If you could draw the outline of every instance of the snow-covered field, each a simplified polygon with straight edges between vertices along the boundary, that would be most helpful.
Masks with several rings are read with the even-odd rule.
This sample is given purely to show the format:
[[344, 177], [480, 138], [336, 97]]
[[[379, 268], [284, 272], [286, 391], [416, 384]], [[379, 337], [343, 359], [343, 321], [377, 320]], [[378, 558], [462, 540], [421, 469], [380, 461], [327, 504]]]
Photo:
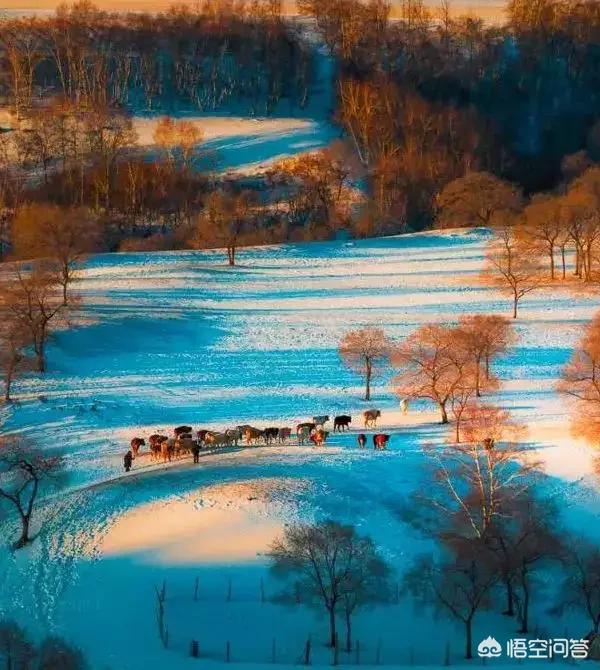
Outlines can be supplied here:
[[[329, 664], [330, 652], [322, 645], [324, 621], [315, 613], [270, 602], [277, 589], [262, 554], [287, 521], [328, 517], [351, 522], [374, 538], [397, 571], [397, 582], [413, 557], [429, 545], [400, 520], [399, 510], [410, 492], [423, 485], [424, 471], [420, 445], [446, 439], [430, 406], [416, 404], [407, 418], [400, 415], [389, 374], [377, 380], [372, 406], [382, 408], [382, 426], [394, 433], [387, 453], [357, 450], [354, 433], [333, 437], [324, 450], [287, 446], [252, 448], [204, 456], [197, 467], [186, 461], [168, 469], [151, 467], [141, 458], [131, 476], [122, 477], [121, 458], [131, 438], [189, 423], [195, 427], [225, 427], [243, 423], [290, 426], [313, 415], [347, 413], [356, 418], [364, 408], [361, 380], [341, 365], [336, 349], [342, 334], [354, 327], [376, 324], [398, 339], [429, 321], [451, 322], [464, 313], [510, 313], [507, 298], [477, 281], [489, 232], [480, 230], [422, 234], [373, 240], [264, 247], [240, 251], [238, 268], [227, 268], [220, 252], [181, 252], [95, 256], [87, 262], [77, 286], [93, 324], [58, 333], [50, 347], [48, 375], [21, 379], [14, 390], [19, 402], [6, 416], [5, 430], [21, 431], [67, 456], [71, 491], [53, 500], [44, 510], [48, 525], [32, 547], [14, 555], [4, 551], [0, 559], [0, 609], [38, 632], [49, 628], [70, 638], [87, 651], [95, 668], [124, 670], [207, 667], [187, 657], [190, 641], [198, 639], [204, 658], [220, 664], [230, 641], [232, 662], [296, 664], [309, 634], [314, 642], [315, 663]], [[496, 367], [503, 386], [496, 399], [530, 427], [529, 439], [546, 463], [548, 489], [558, 496], [566, 524], [583, 534], [600, 535], [598, 483], [591, 477], [591, 451], [568, 436], [567, 406], [552, 390], [582, 326], [599, 307], [598, 296], [545, 290], [525, 298], [517, 325], [519, 342]], [[356, 627], [365, 665], [374, 662], [378, 645], [383, 665], [441, 665], [449, 641], [453, 665], [461, 662], [460, 632], [448, 621], [419, 610], [400, 591], [397, 604], [360, 614]], [[541, 585], [548, 595], [534, 603], [533, 628], [540, 637], [587, 634], [579, 616], [558, 618], [545, 611], [555, 584]], [[167, 616], [171, 649], [163, 651], [156, 632], [153, 586], [167, 580]], [[477, 619], [475, 638], [514, 636], [505, 618], [487, 612]], [[198, 601], [192, 599], [196, 576], [200, 584]]]

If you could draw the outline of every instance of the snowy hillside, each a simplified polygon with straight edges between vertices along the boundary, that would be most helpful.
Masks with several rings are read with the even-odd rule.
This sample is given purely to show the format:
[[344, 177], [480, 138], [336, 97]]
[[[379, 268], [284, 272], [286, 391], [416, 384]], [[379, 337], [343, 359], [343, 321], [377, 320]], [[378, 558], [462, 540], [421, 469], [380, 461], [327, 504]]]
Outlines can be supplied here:
[[[191, 639], [198, 639], [208, 658], [221, 662], [227, 640], [231, 643], [233, 660], [263, 667], [274, 660], [286, 664], [296, 663], [308, 634], [315, 642], [315, 662], [329, 663], [329, 651], [320, 645], [322, 622], [314, 613], [262, 601], [277, 590], [265, 571], [264, 552], [287, 520], [321, 517], [349, 520], [374, 538], [401, 575], [413, 556], [429, 546], [399, 520], [399, 507], [408, 494], [423, 483], [421, 445], [446, 439], [430, 406], [417, 404], [406, 418], [400, 414], [389, 376], [377, 379], [372, 406], [382, 409], [381, 425], [393, 433], [388, 453], [357, 450], [355, 432], [333, 437], [323, 451], [294, 446], [259, 447], [204, 457], [199, 467], [187, 462], [158, 472], [141, 458], [131, 476], [122, 477], [121, 457], [131, 440], [187, 422], [196, 428], [242, 424], [291, 426], [316, 414], [352, 414], [354, 429], [363, 408], [361, 380], [342, 366], [336, 349], [341, 336], [352, 327], [376, 324], [398, 339], [429, 321], [451, 322], [466, 313], [510, 313], [508, 299], [477, 281], [489, 232], [480, 230], [422, 234], [383, 239], [242, 249], [237, 268], [227, 268], [219, 251], [100, 255], [89, 260], [76, 287], [85, 301], [89, 324], [57, 334], [48, 352], [48, 375], [21, 379], [14, 390], [18, 402], [7, 417], [6, 429], [24, 432], [67, 456], [73, 492], [45, 510], [50, 522], [38, 542], [17, 556], [3, 555], [0, 564], [0, 602], [8, 614], [37, 629], [50, 626], [85, 648], [96, 667], [124, 670], [201, 667], [186, 657]], [[524, 299], [516, 326], [520, 341], [496, 367], [503, 384], [496, 400], [530, 427], [529, 440], [546, 462], [549, 489], [559, 495], [566, 522], [582, 533], [600, 534], [594, 515], [600, 501], [589, 477], [591, 457], [587, 448], [569, 438], [566, 405], [552, 390], [580, 329], [598, 308], [598, 297], [541, 290]], [[378, 646], [384, 665], [439, 665], [456, 630], [447, 620], [434, 621], [429, 611], [414, 612], [412, 602], [399, 593], [397, 603], [382, 611], [366, 611], [359, 616], [356, 635], [365, 649], [363, 663], [374, 663]], [[533, 619], [539, 635], [584, 634], [583, 623], [574, 615], [564, 621], [548, 615], [543, 602], [535, 603]], [[168, 581], [167, 615], [172, 636], [169, 652], [162, 650], [155, 630], [153, 585]], [[491, 634], [500, 639], [514, 633], [500, 616], [484, 613], [476, 624], [477, 640]], [[451, 648], [452, 663], [460, 663], [461, 647], [458, 642]], [[200, 599], [192, 601], [195, 577], [200, 577]], [[114, 637], [107, 642], [98, 632], [110, 629]]]

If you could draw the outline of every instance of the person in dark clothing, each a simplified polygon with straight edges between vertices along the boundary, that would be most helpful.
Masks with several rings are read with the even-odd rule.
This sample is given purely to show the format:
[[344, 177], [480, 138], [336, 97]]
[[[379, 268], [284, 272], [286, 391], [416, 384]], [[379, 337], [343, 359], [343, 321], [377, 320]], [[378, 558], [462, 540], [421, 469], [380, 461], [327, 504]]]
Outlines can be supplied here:
[[132, 452], [130, 449], [125, 455], [123, 460], [124, 462], [124, 467], [126, 472], [128, 472], [131, 470], [133, 457]]
[[195, 442], [192, 447], [193, 462], [195, 463], [199, 463], [200, 447], [200, 445], [196, 442]]

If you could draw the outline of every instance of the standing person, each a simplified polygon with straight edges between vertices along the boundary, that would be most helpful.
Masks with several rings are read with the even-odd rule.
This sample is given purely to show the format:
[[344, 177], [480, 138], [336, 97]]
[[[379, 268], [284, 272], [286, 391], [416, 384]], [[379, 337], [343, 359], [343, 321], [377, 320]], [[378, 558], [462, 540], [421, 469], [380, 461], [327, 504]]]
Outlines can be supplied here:
[[198, 442], [197, 441], [193, 443], [192, 448], [193, 461], [195, 464], [199, 463], [200, 446]]
[[131, 470], [133, 457], [132, 452], [130, 449], [125, 455], [123, 459], [125, 471], [128, 472]]

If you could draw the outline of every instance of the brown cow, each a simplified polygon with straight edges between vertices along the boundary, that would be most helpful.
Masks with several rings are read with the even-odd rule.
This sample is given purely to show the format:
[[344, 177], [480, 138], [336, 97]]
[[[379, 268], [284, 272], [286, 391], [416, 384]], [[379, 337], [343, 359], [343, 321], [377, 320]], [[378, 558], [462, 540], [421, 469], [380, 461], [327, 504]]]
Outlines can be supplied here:
[[317, 429], [310, 435], [310, 439], [315, 446], [319, 447], [324, 445], [329, 434], [330, 433], [321, 429]]
[[161, 445], [163, 441], [168, 439], [167, 436], [162, 435], [158, 434], [154, 434], [149, 437], [149, 444], [152, 460], [158, 460], [160, 456], [161, 452]]
[[232, 442], [232, 438], [226, 433], [215, 433], [209, 432], [206, 436], [206, 443], [212, 446], [218, 447], [219, 446], [229, 446]]
[[245, 433], [245, 437], [247, 444], [257, 443], [260, 439], [264, 437], [264, 431], [251, 427], [246, 429]]
[[367, 410], [363, 413], [364, 421], [365, 428], [376, 427], [378, 418], [381, 417], [381, 411], [376, 409], [370, 409], [372, 410]]
[[288, 439], [291, 437], [292, 430], [288, 427], [283, 427], [285, 428], [280, 428], [278, 432], [278, 437], [279, 443], [283, 443]]
[[390, 438], [390, 436], [386, 434], [374, 434], [373, 437], [373, 444], [375, 450], [385, 450], [388, 442]]
[[141, 446], [145, 446], [145, 439], [136, 437], [131, 440], [130, 445], [132, 453], [132, 458], [135, 459], [138, 455], [139, 450]]

